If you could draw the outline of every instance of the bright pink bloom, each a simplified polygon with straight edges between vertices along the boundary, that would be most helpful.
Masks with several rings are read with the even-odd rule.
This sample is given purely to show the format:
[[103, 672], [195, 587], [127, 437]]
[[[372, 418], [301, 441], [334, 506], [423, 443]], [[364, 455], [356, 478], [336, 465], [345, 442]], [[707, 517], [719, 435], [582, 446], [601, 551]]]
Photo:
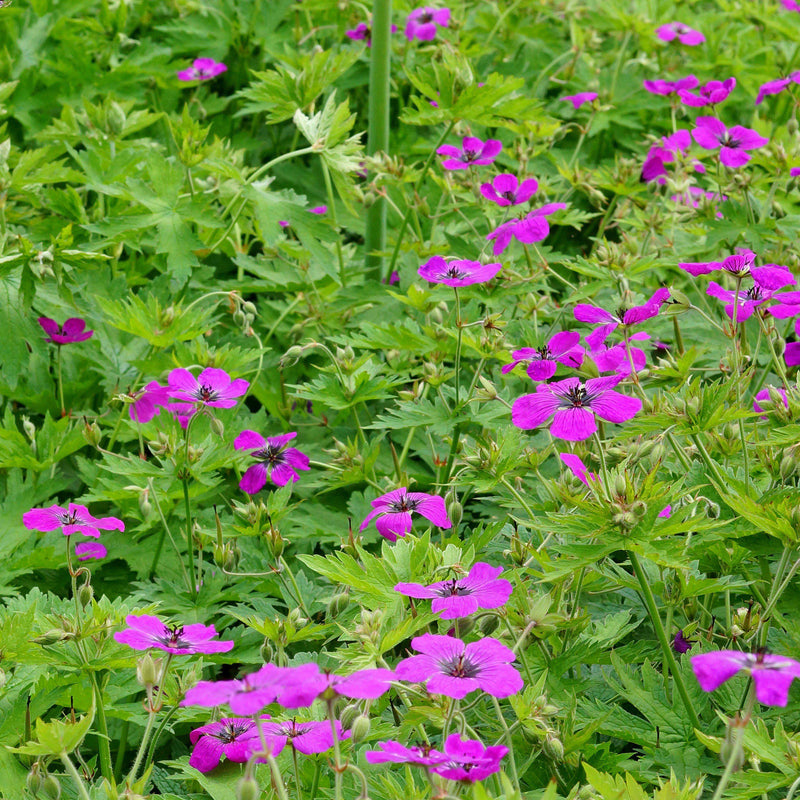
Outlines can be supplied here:
[[640, 399], [627, 396], [615, 391], [614, 387], [623, 379], [621, 375], [588, 379], [583, 386], [578, 378], [571, 378], [547, 384], [539, 384], [535, 393], [522, 396], [514, 401], [512, 408], [512, 421], [515, 426], [524, 430], [536, 428], [553, 419], [549, 432], [555, 437], [570, 441], [580, 441], [590, 438], [597, 429], [596, 416], [608, 422], [619, 423], [629, 420], [641, 410], [642, 404]]
[[580, 336], [577, 332], [561, 331], [550, 338], [546, 344], [539, 348], [524, 348], [513, 351], [512, 355], [513, 361], [503, 366], [501, 372], [505, 374], [511, 371], [520, 363], [527, 363], [527, 373], [531, 380], [536, 381], [547, 380], [555, 374], [557, 370], [558, 363], [576, 369], [581, 366], [585, 353], [584, 348], [579, 344]]
[[485, 142], [475, 137], [464, 136], [461, 148], [450, 145], [442, 145], [437, 150], [437, 154], [448, 157], [441, 163], [443, 168], [449, 170], [458, 170], [467, 169], [473, 166], [479, 166], [492, 164], [502, 149], [502, 143], [498, 140], [490, 139]]
[[211, 58], [203, 57], [195, 60], [190, 68], [177, 72], [178, 79], [182, 81], [205, 80], [211, 79], [226, 71], [227, 67], [223, 62], [217, 62]]
[[508, 752], [508, 748], [501, 745], [485, 746], [478, 740], [462, 740], [458, 733], [449, 735], [444, 745], [444, 755], [447, 760], [443, 763], [436, 763], [430, 767], [430, 772], [450, 780], [471, 783], [482, 780], [500, 771], [500, 762]]
[[391, 683], [396, 677], [392, 670], [380, 668], [363, 669], [345, 676], [328, 673], [322, 673], [326, 684], [320, 693], [324, 698], [330, 690], [335, 694], [353, 699], [375, 699], [381, 696], [391, 688]]
[[790, 168], [790, 176], [795, 177], [800, 176], [800, 167], [794, 167]]
[[437, 26], [448, 27], [451, 13], [450, 9], [436, 9], [426, 6], [412, 10], [407, 19], [405, 30], [405, 34], [408, 40], [432, 41], [435, 37], [437, 32]]
[[183, 403], [194, 403], [204, 406], [220, 408], [233, 408], [236, 404], [236, 399], [247, 393], [250, 383], [242, 379], [231, 380], [230, 376], [222, 369], [214, 368], [205, 368], [196, 379], [187, 369], [179, 368], [171, 371], [168, 377], [169, 393], [171, 398]]
[[788, 701], [788, 695], [791, 683], [796, 678], [800, 678], [800, 663], [785, 656], [746, 653], [738, 651], [723, 650], [696, 655], [691, 658], [691, 663], [699, 684], [704, 691], [710, 692], [743, 670], [752, 677], [755, 687], [756, 697], [761, 704], [786, 707]]
[[502, 207], [517, 205], [527, 202], [538, 189], [538, 182], [533, 178], [527, 179], [520, 183], [515, 175], [507, 173], [503, 173], [496, 176], [491, 183], [483, 183], [480, 187], [481, 194], [487, 199]]
[[668, 96], [683, 91], [695, 88], [699, 82], [697, 78], [693, 74], [676, 81], [669, 81], [660, 79], [643, 81], [644, 88], [650, 93], [664, 96]]
[[156, 648], [172, 654], [220, 653], [230, 651], [234, 645], [234, 641], [212, 641], [217, 634], [214, 626], [207, 626], [200, 623], [183, 626], [168, 626], [155, 616], [149, 615], [131, 615], [126, 616], [127, 629], [114, 633], [114, 638], [117, 642], [128, 645], [137, 650], [146, 650]]
[[59, 326], [57, 322], [49, 318], [41, 317], [37, 320], [47, 335], [48, 341], [58, 345], [81, 342], [89, 339], [93, 334], [94, 330], [85, 330], [86, 322], [80, 318], [69, 318], [64, 322], [63, 327]]
[[769, 81], [761, 85], [754, 104], [759, 105], [768, 96], [780, 93], [792, 83], [800, 84], [800, 71], [795, 71], [786, 77]]
[[299, 478], [297, 470], [309, 470], [309, 457], [295, 448], [287, 447], [288, 443], [297, 436], [295, 432], [267, 438], [252, 430], [245, 430], [238, 435], [234, 442], [234, 448], [238, 450], [251, 450], [250, 456], [258, 462], [247, 469], [240, 482], [239, 487], [249, 494], [257, 494], [270, 478], [278, 486], [283, 486], [290, 482], [296, 482]]
[[91, 559], [101, 559], [107, 557], [107, 548], [98, 542], [82, 542], [75, 545], [75, 552], [78, 560], [83, 561]]
[[400, 583], [395, 586], [395, 590], [410, 597], [420, 599], [432, 599], [432, 611], [439, 614], [440, 618], [448, 620], [469, 616], [480, 608], [492, 609], [500, 607], [506, 603], [513, 589], [511, 582], [499, 578], [503, 567], [494, 567], [482, 561], [473, 565], [468, 576], [437, 582], [427, 586], [415, 583]]
[[516, 220], [510, 220], [500, 225], [486, 237], [489, 241], [494, 240], [493, 255], [499, 255], [505, 250], [513, 238], [525, 244], [539, 242], [546, 238], [550, 231], [547, 215], [566, 208], [566, 203], [550, 203], [528, 213], [524, 218]]
[[600, 373], [612, 372], [622, 377], [628, 376], [631, 372], [631, 361], [636, 372], [645, 368], [647, 360], [645, 351], [631, 343], [638, 341], [645, 341], [650, 339], [650, 335], [642, 331], [637, 332], [616, 344], [608, 345], [607, 340], [616, 327], [613, 323], [599, 327], [586, 336], [585, 340], [590, 348], [590, 356]]
[[577, 304], [574, 309], [574, 316], [576, 320], [593, 324], [600, 323], [615, 326], [609, 329], [609, 333], [619, 326], [629, 327], [638, 324], [658, 315], [661, 305], [671, 296], [668, 288], [660, 288], [643, 304], [631, 307], [622, 306], [612, 313], [601, 308], [587, 304]]
[[574, 95], [561, 97], [560, 100], [570, 102], [576, 111], [578, 109], [584, 104], [588, 102], [592, 102], [597, 99], [599, 93], [593, 92], [582, 92]]
[[[371, 28], [365, 22], [360, 22], [355, 29], [346, 30], [345, 35], [352, 40], [365, 40], [368, 47], [371, 47]], [[397, 30], [397, 26], [393, 24], [390, 31], [394, 34]]]
[[418, 492], [408, 492], [404, 486], [377, 498], [371, 502], [373, 509], [364, 520], [358, 530], [364, 531], [374, 518], [378, 532], [390, 541], [396, 541], [398, 536], [403, 537], [412, 530], [412, 512], [418, 513], [430, 521], [433, 525], [447, 530], [453, 525], [447, 516], [444, 500], [439, 496]]
[[425, 279], [432, 283], [441, 283], [453, 287], [459, 287], [486, 282], [494, 278], [502, 267], [500, 263], [482, 264], [478, 261], [458, 260], [447, 260], [441, 256], [434, 256], [418, 269], [418, 274]]
[[[188, 764], [203, 773], [211, 771], [219, 764], [223, 755], [231, 762], [244, 763], [255, 753], [263, 749], [257, 722], [252, 719], [242, 718], [224, 718], [191, 731], [190, 740], [194, 747]], [[285, 745], [285, 740], [270, 736], [265, 733], [264, 738], [272, 756], [277, 756]], [[262, 715], [262, 719], [269, 719], [269, 715]]]
[[729, 129], [718, 119], [714, 117], [698, 117], [696, 121], [697, 127], [691, 131], [696, 143], [708, 150], [720, 149], [720, 162], [730, 168], [738, 168], [747, 163], [751, 157], [746, 151], [760, 147], [768, 144], [769, 140], [751, 129], [736, 125]]
[[718, 270], [722, 270], [737, 277], [743, 277], [749, 274], [756, 255], [753, 251], [743, 249], [727, 257], [721, 262], [681, 262], [677, 265], [694, 276], [708, 274]]
[[379, 764], [388, 762], [410, 764], [421, 766], [429, 766], [439, 763], [443, 763], [446, 757], [439, 751], [435, 750], [428, 746], [417, 746], [407, 747], [395, 741], [378, 742], [379, 750], [366, 751], [365, 756], [366, 761], [371, 764]]
[[308, 212], [318, 215], [323, 215], [327, 213], [328, 209], [327, 205], [322, 205], [314, 207], [308, 209]]
[[[641, 180], [646, 181], [658, 179], [659, 184], [666, 184], [664, 176], [669, 175], [665, 165], [676, 161], [684, 155], [691, 145], [691, 138], [689, 132], [685, 130], [680, 130], [669, 136], [662, 137], [663, 146], [655, 145], [649, 149], [642, 167]], [[699, 161], [695, 160], [691, 163], [696, 172], [705, 173], [705, 168]]]
[[658, 38], [665, 42], [670, 42], [677, 38], [680, 43], [689, 46], [695, 46], [705, 42], [705, 36], [700, 32], [680, 22], [674, 21], [661, 26], [655, 31]]
[[67, 509], [57, 505], [53, 505], [46, 508], [34, 508], [23, 514], [23, 524], [28, 530], [51, 531], [61, 528], [64, 535], [69, 536], [76, 532], [86, 536], [96, 538], [101, 536], [100, 530], [115, 530], [124, 531], [124, 523], [115, 517], [95, 518], [89, 513], [86, 506], [70, 503]]
[[[294, 720], [288, 720], [283, 722], [272, 722], [262, 723], [262, 730], [276, 741], [281, 743], [281, 748], [287, 744], [297, 751], [304, 754], [314, 754], [324, 752], [333, 747], [334, 742], [331, 724], [328, 720], [322, 721], [298, 722]], [[351, 732], [344, 732], [338, 719], [335, 723], [337, 739], [341, 741], [351, 737]]]
[[796, 0], [781, 0], [781, 3], [787, 10], [800, 11], [800, 3], [796, 2]]
[[677, 93], [681, 101], [686, 105], [693, 107], [703, 107], [707, 105], [715, 105], [724, 101], [734, 89], [736, 85], [736, 79], [732, 77], [722, 81], [713, 80], [699, 87], [695, 94], [686, 89], [679, 90]]
[[152, 418], [160, 413], [160, 407], [168, 405], [170, 395], [168, 387], [162, 386], [156, 381], [151, 381], [132, 395], [135, 399], [129, 408], [129, 415], [132, 420], [139, 423], [149, 422]]
[[770, 265], [763, 267], [750, 269], [754, 281], [753, 285], [744, 290], [741, 286], [738, 292], [725, 288], [713, 281], [709, 283], [707, 294], [726, 302], [725, 311], [729, 318], [733, 319], [734, 303], [738, 308], [736, 316], [737, 322], [744, 321], [750, 317], [757, 306], [771, 299], [775, 291], [786, 286], [796, 284], [796, 280], [787, 268], [776, 265]]
[[559, 457], [577, 479], [582, 483], [588, 487], [590, 479], [593, 482], [598, 480], [598, 476], [594, 473], [590, 472], [581, 459], [576, 455], [568, 453], [558, 453]]
[[422, 655], [412, 656], [401, 661], [395, 671], [398, 679], [426, 683], [427, 692], [459, 699], [476, 690], [482, 690], [497, 698], [507, 697], [519, 691], [524, 683], [518, 671], [509, 664], [515, 660], [514, 652], [497, 640], [489, 637], [467, 644], [457, 638], [445, 635], [425, 634], [412, 639], [412, 648]]
[[[785, 362], [787, 366], [796, 366], [800, 365], [800, 342], [790, 342], [786, 344], [784, 354]], [[800, 328], [800, 323], [796, 327], [796, 333], [798, 328]]]

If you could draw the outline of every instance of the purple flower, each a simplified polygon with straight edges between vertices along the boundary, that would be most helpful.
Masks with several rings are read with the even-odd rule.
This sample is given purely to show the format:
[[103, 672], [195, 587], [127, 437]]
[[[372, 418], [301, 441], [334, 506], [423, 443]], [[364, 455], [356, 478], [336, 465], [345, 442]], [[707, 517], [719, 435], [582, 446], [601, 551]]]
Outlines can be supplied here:
[[425, 634], [412, 640], [412, 648], [422, 654], [403, 659], [395, 670], [398, 679], [426, 683], [427, 692], [461, 699], [471, 692], [480, 689], [497, 698], [507, 697], [519, 691], [524, 684], [519, 672], [509, 664], [516, 659], [514, 652], [497, 640], [489, 637], [467, 644], [457, 638], [445, 635]]
[[309, 457], [295, 448], [287, 447], [288, 443], [297, 436], [295, 432], [267, 438], [252, 430], [245, 430], [238, 435], [234, 442], [234, 448], [238, 450], [253, 450], [249, 455], [258, 462], [247, 469], [240, 482], [239, 488], [249, 494], [257, 494], [270, 478], [278, 486], [283, 486], [290, 482], [296, 482], [299, 478], [297, 470], [309, 470]]
[[205, 368], [196, 379], [187, 369], [179, 368], [171, 371], [168, 377], [169, 393], [171, 398], [180, 402], [200, 404], [204, 406], [220, 408], [233, 408], [236, 404], [236, 399], [247, 393], [250, 383], [242, 379], [231, 380], [230, 377], [224, 370], [216, 368]]
[[432, 599], [432, 611], [439, 614], [441, 619], [454, 619], [469, 616], [480, 608], [491, 609], [500, 607], [506, 603], [513, 589], [510, 582], [498, 577], [502, 572], [502, 567], [495, 567], [483, 562], [474, 564], [467, 576], [439, 582], [426, 586], [415, 583], [400, 583], [395, 586], [395, 590], [407, 596], [419, 599]]
[[391, 688], [391, 683], [395, 678], [395, 673], [388, 669], [376, 668], [374, 669], [363, 669], [346, 676], [342, 676], [330, 673], [322, 673], [327, 685], [320, 692], [324, 697], [329, 690], [336, 695], [347, 697], [353, 699], [375, 699], [381, 696]]
[[[360, 22], [355, 29], [346, 30], [345, 35], [352, 40], [365, 40], [368, 47], [371, 47], [371, 28], [365, 22]], [[394, 33], [397, 31], [397, 26], [393, 24], [391, 26], [391, 32]]]
[[680, 43], [689, 46], [695, 46], [705, 42], [705, 36], [700, 32], [680, 22], [675, 21], [665, 24], [656, 29], [656, 36], [664, 42], [670, 42], [677, 38]]
[[767, 96], [777, 94], [781, 92], [792, 83], [800, 84], [800, 71], [795, 71], [786, 77], [769, 81], [761, 85], [754, 104], [759, 105]]
[[503, 266], [499, 263], [482, 264], [478, 261], [458, 260], [447, 260], [441, 256], [434, 256], [418, 269], [418, 274], [430, 282], [435, 283], [441, 283], [453, 287], [460, 287], [490, 281]]
[[131, 395], [135, 399], [128, 409], [131, 420], [140, 423], [149, 422], [152, 418], [160, 413], [160, 406], [167, 406], [170, 396], [168, 387], [162, 386], [156, 381], [151, 381], [142, 388]]
[[124, 531], [124, 523], [115, 517], [95, 518], [89, 513], [86, 506], [70, 503], [67, 509], [57, 505], [53, 505], [46, 508], [34, 508], [23, 514], [23, 524], [28, 530], [51, 531], [60, 528], [65, 536], [69, 536], [74, 533], [79, 533], [85, 536], [96, 538], [101, 536], [100, 530], [115, 530]]
[[450, 9], [436, 9], [426, 6], [412, 10], [407, 19], [405, 30], [405, 34], [408, 40], [432, 41], [436, 37], [437, 26], [448, 27], [451, 13]]
[[595, 416], [609, 422], [620, 423], [629, 420], [641, 410], [642, 404], [640, 399], [627, 396], [613, 390], [623, 377], [615, 375], [587, 380], [583, 386], [578, 378], [571, 378], [547, 384], [539, 384], [535, 393], [522, 396], [514, 401], [512, 408], [512, 422], [518, 428], [526, 430], [538, 427], [553, 418], [550, 433], [555, 437], [570, 441], [582, 441], [592, 436], [597, 429]]
[[[759, 403], [759, 401], [764, 402], [770, 400], [770, 392], [769, 388], [764, 388], [755, 395], [753, 406], [754, 410], [758, 412], [762, 412], [765, 410]], [[788, 400], [786, 392], [783, 388], [777, 387], [772, 388], [779, 393], [783, 401], [784, 407], [788, 409]], [[766, 419], [766, 416], [762, 416], [762, 419]]]
[[[288, 743], [295, 750], [304, 754], [314, 754], [324, 752], [333, 747], [333, 731], [329, 721], [296, 722], [294, 719], [282, 722], [272, 722], [262, 723], [262, 730], [271, 737], [281, 743], [281, 747]], [[341, 741], [350, 737], [350, 732], [343, 732], [338, 719], [335, 723], [337, 739]]]
[[480, 191], [484, 197], [502, 207], [521, 204], [529, 200], [538, 189], [538, 182], [532, 178], [524, 180], [521, 184], [513, 174], [503, 173], [496, 176], [492, 182], [481, 184]]
[[756, 699], [764, 705], [787, 706], [789, 689], [794, 678], [800, 678], [800, 663], [785, 656], [745, 653], [737, 651], [723, 650], [692, 656], [691, 661], [692, 667], [701, 688], [709, 693], [744, 669], [752, 678], [755, 686]]
[[364, 531], [373, 519], [376, 519], [376, 526], [379, 533], [390, 541], [396, 541], [398, 536], [403, 537], [412, 529], [412, 512], [419, 513], [439, 528], [448, 529], [453, 525], [447, 516], [444, 500], [439, 496], [418, 492], [408, 492], [404, 486], [377, 498], [371, 502], [373, 509], [363, 521], [359, 530]]
[[502, 143], [498, 140], [490, 139], [485, 142], [475, 137], [467, 136], [463, 138], [461, 148], [450, 145], [442, 145], [437, 150], [437, 154], [448, 157], [441, 163], [443, 168], [449, 170], [458, 170], [467, 169], [473, 166], [479, 166], [491, 164], [502, 150]]
[[[669, 136], [662, 137], [662, 145], [655, 145], [650, 148], [645, 158], [642, 168], [641, 179], [646, 182], [658, 178], [660, 184], [666, 183], [664, 178], [668, 173], [665, 165], [674, 162], [685, 153], [691, 145], [691, 138], [689, 132], [685, 130], [680, 130]], [[694, 165], [696, 171], [704, 172], [705, 168], [695, 160]]]
[[736, 318], [738, 322], [744, 321], [750, 317], [757, 306], [771, 299], [775, 291], [788, 285], [795, 285], [797, 281], [787, 268], [776, 265], [769, 265], [764, 267], [750, 269], [755, 284], [746, 289], [740, 288], [738, 292], [726, 289], [714, 281], [710, 282], [707, 290], [707, 294], [725, 302], [725, 312], [730, 319], [734, 318], [734, 303], [737, 307]]
[[75, 552], [78, 560], [83, 561], [91, 559], [101, 559], [107, 557], [107, 548], [98, 542], [82, 542], [75, 545]]
[[597, 99], [599, 93], [593, 92], [582, 92], [574, 95], [561, 97], [560, 100], [570, 102], [573, 106], [575, 110], [579, 109], [584, 103], [591, 102]]
[[694, 95], [689, 89], [681, 89], [677, 93], [681, 101], [686, 105], [693, 107], [703, 107], [707, 105], [715, 105], [724, 101], [736, 86], [736, 80], [733, 76], [723, 81], [713, 80], [699, 87]]
[[[252, 719], [242, 718], [224, 718], [191, 731], [190, 740], [194, 747], [188, 764], [203, 773], [211, 771], [219, 764], [223, 754], [230, 762], [245, 763], [251, 755], [261, 750], [262, 744], [257, 722]], [[270, 736], [265, 734], [264, 738], [272, 756], [278, 756], [285, 744], [285, 740]], [[262, 715], [262, 719], [269, 719], [269, 715]]]
[[431, 766], [430, 771], [446, 779], [471, 783], [482, 780], [500, 770], [500, 762], [508, 752], [508, 748], [501, 745], [490, 746], [486, 747], [478, 740], [462, 740], [458, 733], [449, 735], [444, 745], [444, 755], [447, 760], [443, 763], [437, 763]]
[[55, 344], [60, 345], [79, 342], [87, 340], [93, 335], [94, 330], [85, 330], [86, 322], [80, 318], [69, 318], [64, 322], [63, 327], [59, 326], [57, 322], [49, 318], [41, 317], [37, 320], [47, 335], [47, 340]]
[[791, 177], [795, 177], [800, 176], [800, 167], [793, 167], [791, 168], [790, 169], [790, 175]]
[[211, 641], [218, 634], [213, 626], [207, 626], [200, 623], [183, 626], [168, 626], [155, 616], [130, 614], [126, 617], [125, 622], [130, 627], [113, 635], [117, 642], [128, 645], [137, 650], [146, 650], [156, 648], [172, 654], [220, 653], [230, 651], [234, 645], [234, 641]]
[[395, 741], [378, 742], [379, 750], [367, 751], [365, 755], [366, 761], [371, 764], [387, 763], [385, 762], [412, 764], [422, 766], [431, 766], [438, 763], [443, 763], [445, 759], [444, 754], [427, 746], [417, 746], [407, 747]]
[[800, 11], [800, 3], [796, 2], [796, 0], [781, 0], [781, 3], [787, 10]]
[[672, 646], [675, 651], [680, 654], [687, 653], [695, 643], [685, 637], [682, 628], [673, 636]]
[[699, 82], [697, 78], [693, 74], [676, 81], [669, 81], [660, 79], [656, 80], [644, 80], [643, 83], [645, 89], [650, 93], [663, 96], [668, 96], [683, 91], [695, 88]]
[[[800, 365], [800, 342], [788, 342], [785, 347], [784, 356], [786, 365], [790, 367]], [[796, 326], [796, 334], [799, 327], [800, 329], [800, 322]]]
[[658, 315], [661, 305], [671, 296], [668, 288], [660, 288], [642, 305], [630, 307], [621, 306], [613, 313], [601, 308], [587, 304], [577, 304], [574, 309], [574, 316], [576, 320], [589, 323], [601, 323], [615, 326], [609, 329], [608, 334], [618, 326], [627, 327], [638, 324]]
[[328, 209], [327, 205], [319, 205], [321, 206], [316, 206], [308, 209], [308, 212], [318, 215], [323, 215], [327, 213]]
[[728, 273], [737, 277], [743, 277], [749, 274], [756, 255], [753, 251], [743, 249], [728, 257], [721, 262], [680, 262], [678, 266], [694, 276], [706, 274], [719, 270], [723, 270]]
[[565, 203], [550, 203], [528, 213], [524, 218], [517, 220], [510, 220], [502, 224], [487, 236], [487, 240], [494, 240], [493, 255], [499, 255], [506, 249], [512, 238], [515, 238], [522, 243], [527, 244], [543, 241], [549, 233], [548, 215], [567, 207]]
[[729, 129], [718, 119], [714, 117], [698, 117], [696, 121], [697, 127], [692, 130], [692, 135], [697, 143], [702, 147], [709, 150], [720, 149], [720, 162], [730, 168], [738, 168], [747, 163], [751, 157], [746, 151], [766, 145], [770, 141], [753, 130], [737, 125]]
[[800, 314], [800, 291], [789, 291], [775, 297], [773, 299], [779, 301], [777, 305], [771, 306], [768, 310], [771, 315], [780, 319], [787, 319], [792, 318]]
[[217, 62], [211, 58], [204, 57], [194, 60], [191, 68], [177, 72], [178, 79], [182, 81], [205, 80], [211, 79], [226, 71], [227, 67], [223, 62]]
[[640, 331], [614, 345], [606, 345], [608, 338], [616, 327], [613, 323], [601, 326], [585, 337], [586, 342], [590, 348], [590, 355], [600, 373], [612, 372], [622, 377], [628, 376], [631, 372], [631, 361], [636, 372], [645, 368], [647, 359], [644, 350], [630, 343], [650, 339], [649, 333]]
[[531, 380], [536, 381], [547, 380], [556, 373], [558, 363], [576, 369], [581, 366], [585, 353], [584, 348], [579, 344], [580, 336], [577, 332], [561, 331], [550, 338], [546, 344], [539, 348], [522, 348], [512, 352], [513, 361], [503, 366], [501, 372], [505, 374], [511, 371], [520, 363], [528, 362], [527, 373]]
[[598, 479], [596, 474], [588, 471], [582, 460], [576, 455], [568, 453], [558, 453], [559, 457], [577, 479], [582, 483], [588, 487], [590, 480], [594, 482]]

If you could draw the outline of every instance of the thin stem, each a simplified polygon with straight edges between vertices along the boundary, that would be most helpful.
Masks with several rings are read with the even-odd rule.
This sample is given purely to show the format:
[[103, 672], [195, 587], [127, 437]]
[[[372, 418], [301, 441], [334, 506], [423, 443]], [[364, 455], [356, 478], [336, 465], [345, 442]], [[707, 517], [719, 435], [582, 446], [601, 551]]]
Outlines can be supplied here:
[[743, 752], [745, 731], [755, 702], [754, 687], [751, 681], [747, 697], [746, 707], [740, 720], [738, 713], [733, 721], [733, 743], [722, 775], [711, 800], [720, 800], [731, 777], [741, 766], [741, 759]]
[[61, 411], [61, 417], [65, 417], [66, 413], [63, 390], [62, 370], [61, 363], [61, 346], [57, 344], [57, 379], [59, 399]]
[[457, 338], [455, 358], [455, 406], [457, 410], [460, 404], [460, 367], [462, 344], [462, 337], [463, 333], [462, 329], [461, 310], [460, 299], [458, 291], [458, 287], [453, 287], [455, 298], [455, 321], [457, 333]]
[[190, 418], [186, 428], [183, 465], [182, 477], [186, 522], [186, 529], [188, 556], [188, 571], [190, 583], [190, 594], [193, 601], [197, 598], [197, 588], [195, 574], [193, 539], [193, 530], [190, 499], [189, 498], [189, 455], [190, 433], [193, 421], [199, 416], [196, 411]]
[[171, 707], [160, 723], [152, 739], [145, 761], [143, 769], [145, 773], [153, 761], [158, 742], [165, 728], [169, 721], [179, 709], [179, 705]]
[[76, 787], [79, 797], [83, 800], [91, 800], [89, 793], [77, 769], [74, 765], [66, 752], [62, 752], [59, 757], [66, 770], [70, 775]]
[[725, 478], [720, 471], [719, 466], [711, 458], [701, 441], [698, 434], [690, 434], [690, 437], [696, 446], [703, 460], [706, 464], [709, 470], [717, 482], [721, 485], [725, 485]]
[[323, 175], [326, 188], [326, 192], [331, 221], [336, 232], [336, 250], [339, 269], [339, 277], [342, 287], [346, 286], [346, 273], [342, 248], [335, 208], [335, 199], [328, 165], [323, 157], [321, 161]]
[[504, 717], [499, 703], [496, 697], [492, 696], [492, 702], [494, 706], [498, 720], [503, 730], [508, 751], [511, 776], [517, 793], [520, 797], [522, 796], [516, 764], [514, 756], [513, 740], [507, 723]]
[[[127, 780], [129, 785], [133, 785], [136, 781], [143, 758], [146, 752], [156, 715], [160, 707], [160, 702], [163, 692], [167, 675], [172, 659], [172, 655], [170, 652], [166, 657], [160, 674], [157, 680], [158, 690], [154, 701], [149, 705], [148, 714], [148, 718], [143, 736], [132, 768]], [[150, 698], [150, 694], [148, 694], [148, 703]]]
[[327, 709], [327, 714], [331, 725], [333, 741], [334, 757], [335, 791], [335, 800], [343, 800], [342, 787], [342, 776], [341, 753], [339, 739], [336, 724], [334, 705], [333, 699], [329, 699], [326, 703]]

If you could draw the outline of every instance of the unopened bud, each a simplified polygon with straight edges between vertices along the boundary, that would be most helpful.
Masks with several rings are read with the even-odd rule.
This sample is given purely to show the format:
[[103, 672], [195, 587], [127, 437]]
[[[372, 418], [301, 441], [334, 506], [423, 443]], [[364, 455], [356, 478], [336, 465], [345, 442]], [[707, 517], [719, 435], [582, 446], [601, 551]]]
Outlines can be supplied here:
[[52, 629], [31, 640], [35, 643], [45, 646], [54, 644], [63, 641], [74, 638], [74, 634], [70, 634], [62, 629]]
[[463, 517], [463, 507], [454, 494], [447, 493], [451, 496], [445, 498], [446, 502], [446, 512], [448, 518], [452, 524], [453, 528], [457, 528]]
[[366, 714], [361, 714], [356, 717], [351, 727], [352, 741], [355, 743], [362, 741], [369, 733], [371, 726], [370, 718]]
[[305, 617], [303, 616], [301, 611], [297, 608], [292, 608], [287, 616], [287, 620], [296, 630], [303, 627], [310, 621]]
[[616, 475], [614, 482], [614, 490], [617, 496], [623, 497], [626, 495], [627, 487], [627, 481], [623, 475]]
[[36, 431], [36, 426], [32, 423], [28, 417], [24, 416], [22, 419], [22, 426], [24, 431], [26, 435], [32, 443], [35, 443]]
[[271, 526], [265, 533], [266, 543], [271, 552], [274, 559], [278, 560], [284, 551], [285, 543], [278, 530]]
[[99, 427], [96, 421], [89, 422], [84, 419], [83, 434], [85, 439], [91, 446], [96, 447], [99, 445], [102, 435]]
[[264, 663], [272, 662], [275, 656], [275, 650], [270, 640], [265, 638], [265, 639], [260, 649], [260, 655]]
[[542, 750], [545, 755], [552, 760], [559, 762], [563, 760], [565, 751], [564, 746], [560, 739], [553, 734], [548, 733], [542, 745]]
[[143, 519], [147, 519], [152, 511], [152, 505], [149, 500], [149, 489], [145, 488], [139, 495], [138, 503]]
[[295, 345], [290, 347], [282, 357], [279, 362], [279, 367], [282, 368], [295, 364], [303, 354], [304, 350], [301, 346]]
[[136, 672], [136, 678], [138, 683], [145, 688], [151, 688], [158, 682], [158, 666], [155, 661], [149, 653], [137, 659]]
[[94, 596], [93, 588], [88, 582], [81, 585], [78, 589], [77, 594], [77, 598], [82, 608], [84, 608], [91, 603]]
[[120, 105], [115, 101], [110, 104], [106, 117], [108, 132], [114, 135], [119, 135], [124, 129], [126, 122], [126, 114]]
[[36, 797], [39, 793], [42, 787], [43, 781], [38, 762], [35, 762], [26, 777], [26, 784], [30, 792]]
[[355, 721], [363, 714], [360, 703], [350, 703], [342, 711], [340, 715], [340, 722], [341, 726], [344, 731], [350, 731], [355, 723]]
[[485, 616], [480, 620], [479, 627], [484, 636], [489, 636], [496, 630], [499, 625], [499, 619], [495, 614]]
[[333, 596], [328, 604], [327, 615], [332, 618], [337, 616], [346, 609], [350, 602], [349, 593], [345, 592], [340, 592]]
[[251, 775], [245, 775], [237, 782], [236, 793], [237, 800], [258, 800], [261, 794], [260, 788], [256, 780]]
[[40, 793], [48, 800], [59, 800], [61, 793], [61, 784], [55, 776], [48, 774], [42, 782]]

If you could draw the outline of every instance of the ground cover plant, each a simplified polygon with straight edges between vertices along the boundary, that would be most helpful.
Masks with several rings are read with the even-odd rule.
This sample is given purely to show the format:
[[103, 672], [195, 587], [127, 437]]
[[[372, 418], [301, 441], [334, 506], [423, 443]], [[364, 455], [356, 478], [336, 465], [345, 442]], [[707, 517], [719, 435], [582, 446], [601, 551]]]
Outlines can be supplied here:
[[0, 319], [0, 483], [0, 796], [11, 798], [238, 798], [624, 800], [791, 800], [800, 793], [800, 554], [799, 225], [800, 5], [789, 0], [453, 1], [446, 5], [316, 0], [61, 0], [0, 2]]

